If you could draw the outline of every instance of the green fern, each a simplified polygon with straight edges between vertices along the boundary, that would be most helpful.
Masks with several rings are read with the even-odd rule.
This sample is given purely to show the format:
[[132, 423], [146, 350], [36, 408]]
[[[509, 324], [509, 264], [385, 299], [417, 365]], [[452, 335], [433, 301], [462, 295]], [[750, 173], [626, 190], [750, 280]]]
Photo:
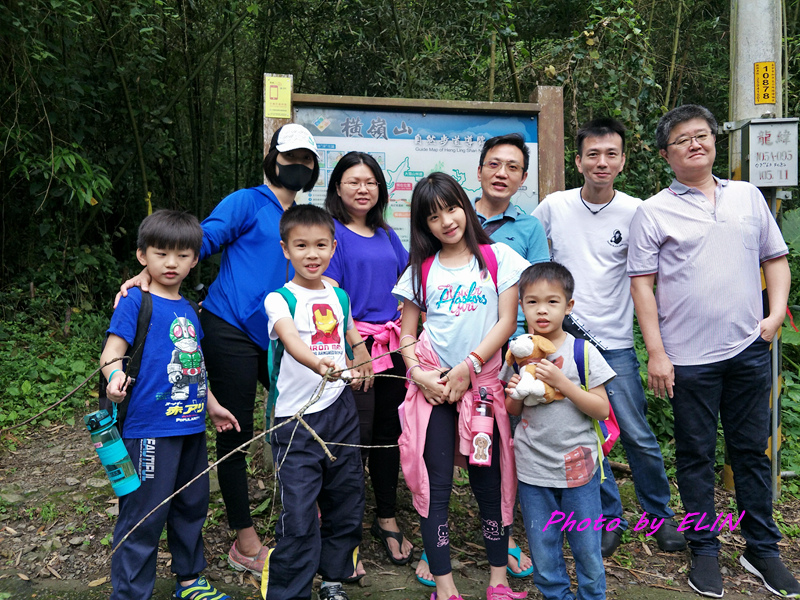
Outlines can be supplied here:
[[782, 220], [782, 230], [786, 243], [795, 253], [800, 253], [800, 209], [795, 209], [783, 213]]

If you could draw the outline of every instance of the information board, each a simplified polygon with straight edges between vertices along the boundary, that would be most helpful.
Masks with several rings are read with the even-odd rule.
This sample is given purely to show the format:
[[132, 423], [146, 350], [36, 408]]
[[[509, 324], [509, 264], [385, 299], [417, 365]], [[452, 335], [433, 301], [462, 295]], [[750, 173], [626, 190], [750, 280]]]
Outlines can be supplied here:
[[759, 187], [789, 187], [798, 185], [798, 118], [782, 118], [780, 119], [752, 119], [743, 129], [742, 143], [744, 160], [743, 169], [743, 178]]
[[359, 151], [371, 154], [382, 168], [387, 182], [390, 200], [387, 220], [407, 248], [409, 240], [410, 201], [414, 183], [434, 171], [444, 172], [454, 177], [464, 189], [470, 199], [480, 197], [481, 189], [477, 176], [481, 149], [484, 141], [492, 137], [515, 132], [523, 135], [530, 152], [530, 161], [527, 180], [512, 200], [529, 214], [538, 203], [538, 136], [537, 115], [472, 113], [462, 114], [381, 110], [375, 111], [323, 106], [294, 106], [294, 122], [303, 125], [314, 135], [321, 155], [319, 180], [310, 193], [297, 195], [297, 201], [323, 206], [330, 175], [340, 158], [349, 151]]

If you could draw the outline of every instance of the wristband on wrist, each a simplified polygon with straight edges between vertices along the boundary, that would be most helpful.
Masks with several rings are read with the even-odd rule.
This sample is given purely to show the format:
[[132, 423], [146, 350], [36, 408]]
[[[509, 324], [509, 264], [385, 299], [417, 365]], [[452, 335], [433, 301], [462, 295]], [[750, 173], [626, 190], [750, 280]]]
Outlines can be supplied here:
[[412, 338], [414, 341], [415, 342], [417, 341], [415, 336], [410, 334], [405, 334], [407, 335], [402, 336], [399, 340], [400, 345], [402, 345], [403, 340], [406, 338]]
[[485, 365], [485, 360], [480, 357], [475, 351], [471, 351], [473, 352], [470, 352], [470, 356], [473, 357], [478, 360], [481, 366]]
[[120, 369], [114, 369], [109, 376], [107, 380], [108, 380], [109, 383], [111, 380], [115, 374], [115, 373], [120, 372]]
[[365, 340], [363, 340], [357, 343], [352, 345], [351, 348], [352, 349], [354, 349], [359, 346], [363, 344], [365, 344]]
[[471, 363], [473, 367], [473, 369], [476, 375], [480, 373], [481, 371], [481, 366], [482, 366], [478, 358], [477, 358], [471, 353], [467, 358]]
[[411, 373], [414, 368], [417, 368], [421, 366], [418, 364], [414, 364], [416, 365], [412, 365], [407, 371], [406, 374], [406, 378], [410, 380], [413, 384], [413, 380], [411, 380]]

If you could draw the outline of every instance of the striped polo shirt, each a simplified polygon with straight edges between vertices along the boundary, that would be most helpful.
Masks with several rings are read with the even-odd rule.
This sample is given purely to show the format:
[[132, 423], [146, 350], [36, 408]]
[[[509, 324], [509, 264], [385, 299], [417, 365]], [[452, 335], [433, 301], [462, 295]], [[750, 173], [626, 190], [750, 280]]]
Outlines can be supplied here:
[[700, 191], [674, 180], [670, 186], [644, 202], [637, 210], [631, 223], [627, 268], [629, 277], [655, 274], [659, 325], [666, 354], [675, 365], [695, 365], [722, 361], [737, 355], [760, 335], [759, 322], [763, 318], [760, 263], [788, 254], [787, 246], [761, 192], [749, 182], [718, 180], [715, 194], [716, 206], [712, 205]]

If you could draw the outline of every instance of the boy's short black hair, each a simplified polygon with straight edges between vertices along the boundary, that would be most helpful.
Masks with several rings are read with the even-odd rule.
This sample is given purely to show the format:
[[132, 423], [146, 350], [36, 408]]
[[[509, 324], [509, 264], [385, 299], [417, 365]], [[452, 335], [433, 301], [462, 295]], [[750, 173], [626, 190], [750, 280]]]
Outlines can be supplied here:
[[602, 137], [612, 134], [616, 134], [620, 136], [622, 141], [622, 152], [625, 153], [626, 139], [626, 129], [623, 123], [614, 118], [602, 117], [590, 121], [584, 124], [578, 131], [576, 137], [577, 154], [581, 157], [584, 140], [589, 137]]
[[331, 215], [321, 208], [310, 204], [294, 205], [285, 211], [280, 221], [280, 235], [281, 239], [284, 243], [288, 243], [288, 239], [292, 229], [299, 226], [321, 226], [329, 228], [333, 240], [335, 236], [335, 225]]
[[525, 292], [528, 287], [536, 282], [544, 280], [553, 283], [558, 283], [563, 289], [567, 302], [571, 301], [575, 285], [573, 276], [567, 268], [561, 264], [556, 262], [541, 262], [533, 265], [527, 268], [522, 274], [518, 282], [520, 299], [522, 300]]
[[146, 217], [141, 223], [138, 230], [137, 247], [144, 254], [149, 246], [168, 250], [176, 250], [191, 249], [196, 257], [200, 255], [203, 238], [203, 231], [196, 217], [188, 212], [172, 210], [161, 209]]
[[514, 146], [521, 150], [523, 157], [523, 173], [527, 173], [529, 167], [530, 153], [523, 136], [519, 133], [512, 133], [498, 136], [486, 140], [482, 148], [479, 163], [482, 168], [487, 153], [491, 149], [497, 146], [504, 145], [509, 145]]

